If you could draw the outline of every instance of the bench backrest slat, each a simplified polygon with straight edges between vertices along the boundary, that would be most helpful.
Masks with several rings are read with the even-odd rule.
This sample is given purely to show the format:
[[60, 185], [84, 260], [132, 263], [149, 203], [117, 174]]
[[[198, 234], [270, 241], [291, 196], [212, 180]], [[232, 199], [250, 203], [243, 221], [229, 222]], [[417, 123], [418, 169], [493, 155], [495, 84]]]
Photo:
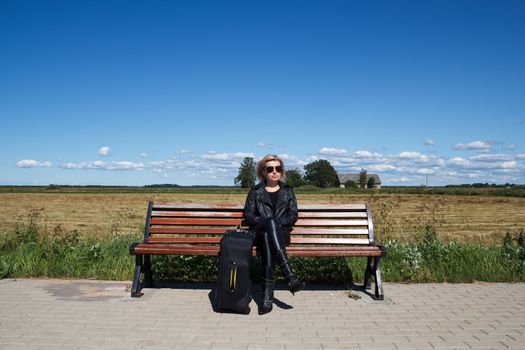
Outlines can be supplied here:
[[199, 211], [179, 211], [181, 212], [173, 211], [152, 211], [152, 217], [161, 217], [184, 218], [189, 218], [193, 217], [206, 218], [242, 218], [244, 214], [240, 211], [236, 212], [221, 212]]
[[[186, 234], [192, 234], [197, 235], [201, 234], [216, 235], [220, 235], [224, 234], [225, 228], [190, 227], [150, 227], [150, 234], [173, 234], [177, 235]], [[321, 229], [309, 229], [299, 228], [295, 227], [293, 231], [293, 235], [343, 235], [341, 236], [350, 235], [368, 235], [368, 229], [345, 229], [341, 228]]]
[[367, 213], [365, 212], [327, 212], [307, 211], [300, 211], [299, 214], [300, 218], [356, 218], [367, 218]]
[[238, 219], [168, 219], [162, 218], [164, 219], [151, 219], [150, 225], [163, 225], [186, 226], [221, 226], [234, 227], [242, 223], [242, 220]]
[[150, 234], [166, 234], [181, 235], [185, 234], [194, 235], [221, 235], [225, 233], [225, 228], [218, 228], [196, 227], [150, 227]]
[[[325, 238], [306, 238], [294, 237], [290, 240], [292, 244], [336, 244], [347, 245], [364, 244], [368, 244], [368, 239]], [[172, 238], [160, 237], [150, 237], [150, 243], [184, 243], [207, 244], [218, 244], [222, 237], [176, 237]]]
[[309, 226], [314, 226], [318, 227], [325, 226], [336, 226], [340, 227], [343, 226], [345, 227], [350, 226], [367, 226], [368, 224], [367, 220], [324, 220], [298, 219], [294, 227]]

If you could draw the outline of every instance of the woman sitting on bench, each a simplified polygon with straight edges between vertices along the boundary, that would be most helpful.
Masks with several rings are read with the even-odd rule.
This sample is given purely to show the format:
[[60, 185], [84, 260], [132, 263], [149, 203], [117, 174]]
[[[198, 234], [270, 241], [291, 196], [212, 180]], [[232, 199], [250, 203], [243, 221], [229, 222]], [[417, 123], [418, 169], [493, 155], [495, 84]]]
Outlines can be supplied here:
[[247, 196], [244, 209], [244, 216], [250, 228], [255, 234], [254, 244], [261, 249], [263, 271], [263, 278], [262, 291], [263, 299], [259, 309], [259, 314], [264, 314], [272, 311], [275, 280], [274, 280], [275, 260], [278, 263], [291, 293], [298, 292], [304, 287], [304, 283], [294, 275], [286, 253], [286, 245], [290, 243], [290, 232], [297, 219], [297, 204], [295, 195], [292, 188], [284, 183], [285, 168], [282, 159], [276, 155], [267, 155], [257, 164], [257, 175], [260, 182], [251, 189]]

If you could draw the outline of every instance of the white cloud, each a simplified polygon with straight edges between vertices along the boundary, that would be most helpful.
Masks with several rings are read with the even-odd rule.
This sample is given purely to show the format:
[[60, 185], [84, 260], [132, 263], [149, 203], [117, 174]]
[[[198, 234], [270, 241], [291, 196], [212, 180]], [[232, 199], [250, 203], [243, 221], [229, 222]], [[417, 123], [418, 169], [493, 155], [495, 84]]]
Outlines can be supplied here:
[[140, 153], [140, 156], [144, 158], [148, 157], [150, 155], [148, 153], [142, 152], [144, 153]]
[[228, 178], [234, 178], [242, 160], [246, 157], [256, 158], [253, 153], [240, 152], [230, 153], [219, 153], [211, 151], [199, 156], [191, 155], [189, 159], [177, 159], [173, 158], [166, 160], [156, 161], [148, 163], [148, 167], [157, 173], [175, 171], [179, 174], [183, 174], [184, 178], [203, 178], [207, 179]]
[[122, 161], [118, 162], [113, 162], [104, 164], [101, 166], [108, 170], [140, 170], [138, 171], [144, 170], [145, 166], [143, 163], [137, 163], [126, 161]]
[[98, 151], [99, 155], [106, 156], [110, 155], [110, 147], [106, 146], [101, 147]]
[[234, 157], [238, 159], [244, 159], [246, 157], [256, 158], [254, 153], [240, 152], [236, 152], [235, 154], [234, 152]]
[[344, 156], [347, 155], [347, 151], [344, 149], [340, 149], [328, 147], [324, 147], [320, 149], [319, 154], [328, 155]]
[[378, 164], [376, 165], [370, 165], [366, 167], [367, 171], [376, 172], [383, 172], [394, 171], [398, 170], [398, 168], [392, 165], [386, 164]]
[[448, 163], [452, 165], [461, 166], [468, 166], [472, 164], [472, 162], [466, 159], [459, 157], [456, 157], [449, 159]]
[[201, 160], [197, 160], [191, 159], [190, 160], [186, 160], [183, 164], [181, 162], [181, 166], [186, 166], [192, 168], [199, 168], [203, 167], [210, 168], [214, 165], [213, 164], [209, 162], [202, 162]]
[[435, 145], [436, 142], [434, 142], [436, 141], [430, 138], [426, 138], [424, 141], [424, 145]]
[[517, 165], [516, 161], [507, 161], [502, 163], [501, 162], [501, 167], [504, 168], [515, 168]]
[[391, 177], [390, 182], [395, 183], [407, 183], [412, 182], [416, 179], [405, 177], [399, 177], [397, 178], [392, 178]]
[[48, 161], [42, 162], [37, 161], [33, 160], [21, 160], [17, 162], [16, 161], [16, 166], [20, 168], [26, 168], [41, 167], [45, 167], [49, 168], [53, 166], [51, 162]]
[[143, 163], [137, 163], [126, 161], [113, 162], [95, 161], [91, 161], [87, 162], [80, 162], [76, 163], [72, 162], [60, 164], [59, 167], [63, 169], [76, 170], [111, 170], [109, 171], [118, 170], [137, 170], [139, 171], [144, 170], [145, 166]]
[[378, 153], [365, 150], [357, 150], [359, 151], [355, 151], [352, 155], [357, 158], [367, 158], [382, 157], [382, 155]]
[[218, 153], [211, 151], [201, 157], [204, 159], [211, 160], [228, 161], [242, 159], [246, 157], [256, 158], [254, 153], [237, 152], [233, 153]]
[[493, 146], [491, 144], [486, 142], [480, 141], [474, 141], [466, 144], [463, 143], [455, 144], [454, 149], [461, 150], [484, 150], [489, 149]]
[[474, 179], [484, 178], [485, 176], [485, 174], [478, 172], [474, 172], [465, 174], [463, 174], [469, 178]]
[[400, 158], [404, 158], [411, 159], [419, 158], [421, 157], [421, 153], [417, 152], [408, 152], [404, 151], [406, 152], [401, 152], [399, 155]]
[[469, 158], [470, 160], [484, 162], [490, 162], [507, 161], [512, 159], [513, 158], [509, 155], [505, 154], [482, 154], [474, 156], [473, 156]]
[[441, 167], [445, 167], [446, 165], [446, 160], [441, 158], [433, 158], [433, 163], [437, 166]]
[[168, 176], [168, 174], [164, 171], [161, 169], [155, 169], [151, 170], [155, 173], [156, 173], [160, 175], [165, 178], [169, 177]]
[[212, 160], [230, 160], [233, 158], [232, 154], [224, 153], [218, 153], [210, 152], [202, 156], [202, 158]]
[[419, 159], [422, 162], [429, 162], [430, 160], [430, 158], [429, 157], [425, 155], [421, 155]]
[[156, 170], [161, 169], [167, 170], [176, 168], [181, 163], [176, 159], [172, 158], [164, 161], [153, 161], [148, 163], [148, 166]]
[[521, 159], [519, 160], [524, 159], [525, 159], [525, 153], [521, 153], [523, 154], [518, 154], [516, 155], [516, 159]]
[[433, 169], [423, 168], [416, 170], [416, 173], [425, 175], [429, 174], [433, 174], [436, 172]]
[[272, 144], [266, 144], [262, 142], [259, 142], [258, 145], [259, 148], [268, 149], [273, 149], [276, 147]]
[[[520, 171], [520, 168], [515, 160], [511, 160], [503, 161], [506, 159], [510, 159], [510, 156], [504, 155], [494, 155], [498, 157], [485, 157], [491, 155], [481, 155], [468, 159], [457, 157], [452, 158], [447, 161], [447, 165], [454, 168], [459, 172], [458, 177], [464, 176], [471, 177], [481, 177], [485, 176], [488, 183], [492, 178], [492, 182], [498, 182], [495, 176], [499, 173], [515, 173]], [[443, 173], [446, 173], [447, 169], [443, 168]]]

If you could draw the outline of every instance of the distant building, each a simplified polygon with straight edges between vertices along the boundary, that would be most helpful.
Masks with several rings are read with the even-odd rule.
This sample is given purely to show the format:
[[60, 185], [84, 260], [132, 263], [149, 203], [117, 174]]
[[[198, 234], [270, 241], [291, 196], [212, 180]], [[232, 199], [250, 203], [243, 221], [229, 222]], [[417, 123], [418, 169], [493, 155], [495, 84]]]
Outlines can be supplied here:
[[[359, 188], [360, 186], [360, 182], [359, 180], [360, 174], [341, 173], [337, 173], [338, 179], [339, 177], [340, 186], [341, 188], [345, 188], [345, 183], [350, 180], [355, 182], [357, 187]], [[374, 188], [379, 189], [381, 188], [381, 181], [378, 175], [376, 174], [368, 174], [367, 172], [366, 178], [366, 182], [367, 184], [370, 178], [374, 178], [375, 184], [374, 183]]]

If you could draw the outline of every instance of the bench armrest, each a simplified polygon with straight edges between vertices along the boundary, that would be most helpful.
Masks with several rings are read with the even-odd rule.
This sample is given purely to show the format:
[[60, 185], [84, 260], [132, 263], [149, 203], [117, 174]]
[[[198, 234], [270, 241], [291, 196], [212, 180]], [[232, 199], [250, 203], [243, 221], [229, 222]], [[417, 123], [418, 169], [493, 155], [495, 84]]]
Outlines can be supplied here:
[[131, 255], [135, 255], [135, 248], [139, 243], [134, 242], [136, 243], [131, 243], [129, 247], [129, 254]]

